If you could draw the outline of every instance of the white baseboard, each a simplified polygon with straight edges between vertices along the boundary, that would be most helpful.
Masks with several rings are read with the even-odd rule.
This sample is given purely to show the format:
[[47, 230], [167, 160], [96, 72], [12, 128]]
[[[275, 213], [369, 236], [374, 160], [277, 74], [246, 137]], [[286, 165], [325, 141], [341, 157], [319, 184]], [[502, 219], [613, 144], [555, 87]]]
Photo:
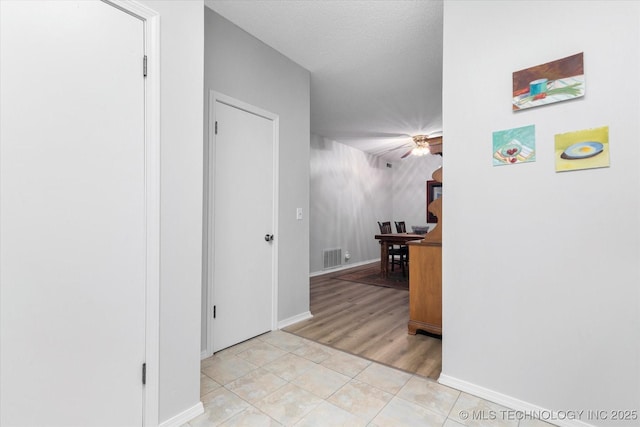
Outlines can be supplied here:
[[211, 356], [206, 349], [201, 351], [201, 355], [200, 356], [201, 360], [203, 360]]
[[334, 268], [310, 273], [308, 277], [313, 277], [348, 269], [359, 266], [376, 262], [380, 262], [379, 258], [375, 259], [349, 264], [343, 265], [339, 267]]
[[204, 413], [204, 408], [202, 402], [198, 402], [197, 404], [183, 412], [173, 417], [168, 420], [161, 423], [158, 427], [179, 427], [196, 417]]
[[278, 322], [278, 329], [281, 329], [291, 325], [298, 322], [312, 318], [314, 316], [308, 311], [297, 315], [283, 320]]
[[[473, 395], [522, 413], [521, 416], [534, 417], [538, 418], [548, 423], [562, 427], [595, 427], [579, 419], [569, 419], [565, 412], [552, 411], [541, 407], [495, 391], [477, 385], [472, 383], [442, 374], [438, 378], [439, 383], [447, 386]], [[582, 415], [583, 420], [587, 417], [586, 410]], [[570, 415], [579, 415], [574, 412]]]

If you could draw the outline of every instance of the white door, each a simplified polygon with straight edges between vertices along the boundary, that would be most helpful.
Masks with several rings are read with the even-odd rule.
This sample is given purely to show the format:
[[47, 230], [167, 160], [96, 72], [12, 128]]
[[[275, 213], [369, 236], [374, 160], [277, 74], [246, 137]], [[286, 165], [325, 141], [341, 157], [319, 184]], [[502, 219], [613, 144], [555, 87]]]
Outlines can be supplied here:
[[143, 421], [143, 387], [140, 376], [145, 355], [145, 180], [143, 44], [143, 21], [100, 1], [11, 1], [0, 1], [0, 110], [0, 289], [1, 295], [0, 426], [141, 426]]
[[275, 233], [274, 214], [274, 139], [276, 123], [272, 118], [217, 100], [212, 103], [218, 133], [213, 137], [213, 242], [212, 246], [213, 272], [213, 291], [212, 300], [215, 307], [212, 338], [214, 352], [271, 330], [273, 321], [274, 299], [274, 242], [270, 237]]

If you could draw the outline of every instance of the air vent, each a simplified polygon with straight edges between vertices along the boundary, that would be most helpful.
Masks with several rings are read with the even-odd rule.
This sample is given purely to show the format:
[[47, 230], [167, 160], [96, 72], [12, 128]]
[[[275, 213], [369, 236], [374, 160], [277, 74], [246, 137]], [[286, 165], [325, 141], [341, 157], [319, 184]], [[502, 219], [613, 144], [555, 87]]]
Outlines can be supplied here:
[[332, 249], [323, 249], [323, 269], [328, 269], [336, 267], [342, 265], [342, 252], [341, 248], [336, 248]]

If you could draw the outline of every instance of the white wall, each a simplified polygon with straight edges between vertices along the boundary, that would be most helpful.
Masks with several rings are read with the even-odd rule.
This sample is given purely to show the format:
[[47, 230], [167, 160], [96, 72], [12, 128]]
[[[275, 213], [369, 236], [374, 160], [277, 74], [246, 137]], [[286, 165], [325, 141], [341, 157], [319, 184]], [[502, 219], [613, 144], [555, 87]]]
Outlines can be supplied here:
[[[160, 14], [160, 81], [161, 117], [160, 142], [161, 150], [160, 273], [159, 422], [165, 421], [199, 405], [200, 305], [202, 213], [202, 145], [203, 41], [203, 0], [183, 1], [141, 1]], [[108, 362], [109, 354], [104, 354], [105, 361], [93, 360], [96, 369]], [[75, 343], [80, 354], [85, 343], [81, 340]]]
[[202, 200], [203, 45], [204, 41], [203, 16], [204, 8], [202, 0], [177, 1], [157, 0], [143, 0], [142, 2], [160, 14], [161, 37], [161, 195], [160, 338], [159, 421], [163, 422], [192, 408], [199, 403], [200, 319], [200, 290], [201, 276]]
[[[279, 212], [278, 225], [279, 229], [278, 278], [278, 320], [282, 321], [309, 312], [309, 279], [308, 274], [309, 232], [308, 224], [309, 194], [310, 77], [309, 72], [206, 7], [205, 12], [205, 68], [204, 99], [207, 100], [211, 89], [276, 114], [280, 116], [279, 163]], [[296, 220], [297, 207], [303, 208], [303, 221]], [[204, 121], [205, 151], [207, 142], [208, 122]], [[208, 106], [205, 102], [205, 118], [208, 114]], [[203, 350], [206, 336], [202, 335], [202, 346]], [[203, 283], [203, 296], [207, 288]]]
[[342, 248], [343, 255], [348, 251], [352, 257], [348, 260], [343, 259], [343, 267], [380, 259], [379, 243], [374, 239], [374, 235], [379, 233], [378, 221], [394, 221], [405, 221], [408, 229], [413, 225], [426, 225], [426, 180], [431, 179], [431, 173], [441, 165], [441, 156], [408, 157], [393, 163], [391, 168], [386, 167], [387, 161], [335, 141], [316, 135], [311, 135], [310, 171], [310, 273], [319, 273], [323, 272], [323, 249]]
[[377, 221], [391, 220], [392, 214], [392, 169], [387, 168], [385, 161], [343, 144], [313, 134], [311, 138], [310, 207], [310, 272], [319, 272], [323, 270], [323, 249], [342, 248], [343, 255], [348, 251], [352, 257], [349, 261], [342, 259], [345, 265], [359, 263], [379, 258], [380, 251], [378, 242], [372, 237], [379, 232]]
[[432, 173], [442, 165], [442, 157], [438, 155], [426, 155], [421, 157], [409, 156], [404, 159], [393, 163], [393, 221], [400, 221], [405, 220], [407, 231], [411, 231], [411, 226], [423, 226], [430, 225], [431, 230], [436, 224], [427, 224], [426, 211], [426, 181], [432, 180]]
[[[639, 214], [639, 89], [633, 82], [639, 74], [639, 2], [458, 1], [445, 3], [443, 112], [445, 141], [443, 216], [447, 219], [443, 234], [443, 382], [516, 404], [533, 405], [553, 410], [637, 410], [640, 403]], [[580, 99], [517, 112], [510, 111], [512, 72], [584, 51], [587, 95]], [[610, 129], [611, 167], [556, 174], [554, 163], [554, 134], [607, 125]], [[493, 168], [491, 156], [492, 132], [532, 124], [536, 126], [537, 162]], [[611, 420], [581, 420], [594, 425], [618, 425]], [[623, 425], [637, 425], [637, 420]]]

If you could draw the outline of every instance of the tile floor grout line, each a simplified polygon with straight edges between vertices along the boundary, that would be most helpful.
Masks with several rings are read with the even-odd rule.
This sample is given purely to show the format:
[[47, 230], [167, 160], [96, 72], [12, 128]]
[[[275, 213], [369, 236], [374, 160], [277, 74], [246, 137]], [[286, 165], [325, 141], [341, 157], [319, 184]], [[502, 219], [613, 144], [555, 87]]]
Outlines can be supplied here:
[[[284, 331], [274, 331], [242, 343], [243, 347], [227, 352], [221, 358], [219, 353], [201, 361], [201, 378], [211, 380], [203, 387], [201, 382], [201, 399], [207, 408], [204, 414], [187, 423], [183, 427], [208, 427], [216, 425], [252, 425], [245, 423], [258, 417], [279, 425], [321, 425], [326, 420], [317, 417], [332, 417], [357, 419], [359, 425], [373, 426], [394, 420], [397, 426], [422, 425], [442, 419], [441, 427], [463, 427], [468, 423], [455, 416], [454, 410], [465, 411], [482, 410], [496, 404], [441, 384], [429, 378], [375, 361]], [[300, 413], [279, 415], [278, 402], [276, 398], [258, 408], [259, 404], [286, 387], [304, 391], [308, 401]], [[375, 396], [384, 393], [390, 395], [389, 400], [383, 402], [368, 404], [372, 415], [362, 418], [365, 413], [350, 405], [357, 404], [365, 404], [368, 394], [349, 396], [348, 387], [358, 383], [365, 384], [363, 390], [375, 390]], [[247, 377], [253, 373], [259, 380], [261, 375], [268, 375], [283, 382], [253, 403], [241, 395], [251, 396], [251, 387], [260, 390], [270, 383], [253, 382]], [[274, 364], [274, 371], [265, 367], [290, 355], [295, 357], [283, 364], [285, 369], [295, 370], [293, 376], [283, 377]], [[515, 427], [552, 427], [547, 423], [510, 423], [504, 420], [497, 425]], [[347, 399], [365, 399], [351, 401], [346, 408], [330, 401], [342, 391]], [[297, 373], [295, 365], [286, 365], [299, 360], [311, 365]], [[334, 380], [323, 383], [323, 376], [329, 373], [323, 369], [328, 369], [337, 375]], [[247, 364], [248, 371], [233, 368], [237, 363]], [[418, 398], [416, 392], [428, 390], [427, 397]], [[416, 420], [408, 424], [401, 422], [407, 416]], [[232, 390], [229, 385], [239, 380], [238, 388]], [[314, 353], [312, 347], [316, 347], [327, 354]], [[416, 414], [412, 413], [400, 408], [416, 408]], [[204, 401], [202, 397], [212, 393], [211, 400]], [[218, 361], [224, 361], [224, 365], [218, 365], [219, 372], [214, 367]], [[313, 390], [319, 384], [325, 391]], [[233, 400], [225, 405], [224, 396]], [[255, 352], [239, 356], [253, 348]], [[358, 359], [364, 364], [351, 365]], [[333, 415], [331, 408], [339, 409]], [[268, 345], [257, 348], [261, 343]], [[260, 407], [269, 408], [267, 412]], [[206, 390], [213, 385], [214, 389]]]

